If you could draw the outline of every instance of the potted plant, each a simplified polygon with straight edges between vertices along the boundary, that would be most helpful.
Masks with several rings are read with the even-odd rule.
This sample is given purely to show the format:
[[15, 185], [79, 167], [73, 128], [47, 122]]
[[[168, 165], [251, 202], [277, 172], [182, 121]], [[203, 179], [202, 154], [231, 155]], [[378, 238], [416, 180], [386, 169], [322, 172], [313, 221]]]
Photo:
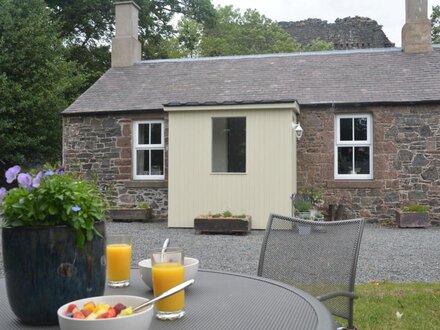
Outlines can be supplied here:
[[311, 215], [310, 212], [312, 208], [312, 204], [311, 201], [307, 200], [299, 200], [294, 203], [294, 204], [297, 215], [302, 219], [310, 220], [311, 219]]
[[7, 183], [17, 182], [17, 187], [10, 189], [0, 188], [0, 216], [2, 220], [2, 248], [7, 292], [11, 309], [23, 322], [31, 324], [57, 324], [57, 309], [67, 302], [86, 297], [102, 295], [105, 288], [105, 235], [104, 212], [106, 204], [95, 184], [72, 174], [64, 172], [63, 168], [45, 170], [33, 175], [21, 172], [20, 166], [16, 165], [6, 171]]
[[194, 220], [194, 227], [196, 232], [203, 233], [240, 233], [245, 234], [251, 231], [251, 216], [243, 214], [238, 215], [234, 215], [229, 211], [223, 211], [225, 212], [215, 214], [209, 213], [206, 215], [201, 215], [197, 216]]
[[401, 209], [396, 211], [396, 222], [400, 228], [423, 227], [429, 227], [431, 224], [429, 217], [429, 213], [430, 209], [426, 206], [418, 204], [413, 204], [406, 206]]
[[152, 208], [150, 206], [147, 202], [145, 202], [135, 205], [110, 207], [108, 210], [109, 218], [117, 222], [134, 222], [132, 221], [148, 222], [152, 220], [153, 216]]

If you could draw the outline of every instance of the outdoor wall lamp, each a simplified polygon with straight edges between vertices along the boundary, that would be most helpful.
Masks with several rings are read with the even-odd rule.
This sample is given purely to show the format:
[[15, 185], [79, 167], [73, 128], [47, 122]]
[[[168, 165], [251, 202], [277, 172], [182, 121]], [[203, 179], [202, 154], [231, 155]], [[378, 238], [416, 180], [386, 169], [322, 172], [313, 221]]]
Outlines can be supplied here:
[[295, 129], [295, 133], [298, 140], [300, 140], [303, 134], [303, 129], [300, 124], [299, 122], [297, 123], [292, 123], [292, 128]]

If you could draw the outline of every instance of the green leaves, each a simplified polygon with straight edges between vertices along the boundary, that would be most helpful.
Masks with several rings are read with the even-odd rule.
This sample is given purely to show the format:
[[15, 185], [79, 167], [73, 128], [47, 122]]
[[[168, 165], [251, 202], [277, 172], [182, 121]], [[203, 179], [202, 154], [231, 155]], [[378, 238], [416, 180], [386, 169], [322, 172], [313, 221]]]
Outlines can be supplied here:
[[4, 198], [0, 209], [3, 213], [3, 221], [5, 226], [10, 227], [33, 226], [49, 226], [65, 224], [72, 227], [75, 231], [78, 245], [82, 247], [85, 241], [93, 238], [95, 231], [94, 226], [95, 222], [100, 221], [104, 219], [104, 211], [107, 205], [94, 182], [89, 181], [69, 173], [55, 174], [43, 177], [40, 186], [31, 190], [24, 188], [15, 188], [8, 191]]

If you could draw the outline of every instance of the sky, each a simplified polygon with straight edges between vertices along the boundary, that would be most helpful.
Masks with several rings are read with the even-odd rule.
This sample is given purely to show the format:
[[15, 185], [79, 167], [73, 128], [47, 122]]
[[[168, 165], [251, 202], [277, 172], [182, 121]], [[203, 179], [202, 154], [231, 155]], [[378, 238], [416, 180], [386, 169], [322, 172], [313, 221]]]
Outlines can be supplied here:
[[[338, 18], [352, 17], [357, 16], [368, 17], [376, 21], [380, 25], [382, 25], [382, 29], [390, 41], [395, 43], [396, 47], [401, 47], [401, 30], [405, 22], [405, 0], [212, 0], [214, 5], [232, 5], [242, 11], [248, 8], [255, 9], [260, 13], [273, 20], [280, 21], [295, 21], [304, 20], [310, 18], [318, 18], [332, 23]], [[428, 0], [428, 18], [430, 17], [432, 6], [440, 5], [440, 0]]]

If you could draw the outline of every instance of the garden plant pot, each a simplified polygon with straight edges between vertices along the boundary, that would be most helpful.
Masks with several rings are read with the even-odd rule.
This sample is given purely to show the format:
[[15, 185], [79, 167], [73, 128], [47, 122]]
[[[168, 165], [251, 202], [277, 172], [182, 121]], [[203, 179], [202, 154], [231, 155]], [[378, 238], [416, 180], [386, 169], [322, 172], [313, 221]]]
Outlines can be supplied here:
[[247, 216], [244, 218], [220, 217], [215, 218], [213, 217], [200, 216], [194, 219], [194, 227], [196, 232], [203, 233], [215, 233], [232, 234], [237, 233], [246, 234], [251, 231], [251, 216]]
[[[57, 309], [67, 302], [83, 298], [103, 295], [105, 287], [106, 272], [105, 259], [105, 239], [95, 235], [92, 241], [86, 241], [84, 248], [78, 248], [74, 231], [68, 226], [61, 225], [57, 226], [6, 228], [2, 228], [2, 246], [7, 294], [11, 308], [17, 317], [25, 323], [39, 325], [45, 325], [58, 324]], [[103, 221], [94, 226], [105, 238], [105, 225]]]
[[428, 227], [432, 224], [429, 218], [429, 214], [425, 212], [406, 212], [396, 211], [396, 221], [399, 227], [402, 228], [409, 228]]
[[150, 222], [153, 217], [153, 213], [151, 208], [115, 208], [110, 210], [109, 208], [108, 213], [111, 219], [116, 222]]

